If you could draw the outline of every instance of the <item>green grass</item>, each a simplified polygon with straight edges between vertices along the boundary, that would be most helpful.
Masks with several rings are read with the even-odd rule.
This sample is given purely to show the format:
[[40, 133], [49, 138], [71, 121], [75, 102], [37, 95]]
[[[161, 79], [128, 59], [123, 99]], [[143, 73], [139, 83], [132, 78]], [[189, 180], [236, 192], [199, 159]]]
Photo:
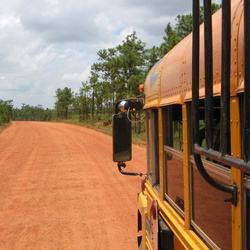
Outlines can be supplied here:
[[[85, 127], [97, 130], [101, 132], [112, 136], [112, 124], [110, 120], [104, 120], [102, 121], [98, 119], [99, 120], [85, 120], [81, 122], [76, 118], [69, 118], [71, 119], [67, 119], [58, 121], [56, 122], [61, 122]], [[145, 132], [140, 133], [140, 134], [132, 132], [132, 142], [139, 145], [145, 145], [146, 141], [146, 136]]]
[[11, 124], [9, 123], [1, 123], [0, 126], [0, 133], [1, 133]]

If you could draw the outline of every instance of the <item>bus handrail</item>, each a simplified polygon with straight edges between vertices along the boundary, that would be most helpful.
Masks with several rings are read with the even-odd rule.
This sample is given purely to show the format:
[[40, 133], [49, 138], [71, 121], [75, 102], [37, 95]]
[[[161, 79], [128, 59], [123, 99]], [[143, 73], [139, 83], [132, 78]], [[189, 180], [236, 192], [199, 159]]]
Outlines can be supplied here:
[[[235, 206], [237, 206], [238, 198], [238, 188], [235, 184], [229, 185], [225, 185], [219, 182], [218, 182], [211, 177], [205, 169], [201, 159], [201, 154], [199, 154], [195, 153], [194, 156], [195, 162], [197, 167], [199, 171], [202, 176], [206, 181], [208, 183], [215, 188], [219, 190], [224, 192], [229, 193], [233, 196], [229, 199], [223, 200], [227, 202], [229, 201]], [[195, 147], [197, 150], [196, 146], [198, 146], [199, 145], [195, 145]], [[207, 150], [205, 149], [201, 147], [202, 149]]]
[[[200, 173], [207, 183], [219, 190], [224, 192], [231, 193], [232, 197], [224, 201], [230, 201], [233, 205], [237, 206], [238, 194], [238, 188], [235, 184], [229, 185], [225, 185], [217, 181], [210, 176], [206, 170], [201, 159], [201, 155], [205, 155], [220, 162], [224, 161], [233, 165], [238, 168], [240, 160], [232, 157], [228, 156], [228, 148], [229, 136], [228, 132], [230, 131], [228, 118], [230, 94], [230, 79], [226, 76], [230, 74], [230, 68], [227, 61], [228, 55], [230, 59], [230, 42], [227, 41], [222, 51], [222, 80], [221, 115], [222, 117], [220, 125], [226, 127], [222, 135], [224, 141], [221, 143], [222, 149], [222, 153], [211, 150], [211, 139], [213, 135], [212, 125], [213, 115], [213, 106], [211, 102], [213, 97], [212, 84], [212, 63], [208, 63], [205, 68], [205, 99], [208, 101], [205, 104], [205, 111], [206, 117], [205, 128], [209, 145], [208, 149], [204, 148], [199, 145], [200, 140], [199, 129], [199, 62], [200, 46], [199, 42], [200, 38], [200, 27], [199, 23], [200, 17], [200, 0], [193, 0], [193, 41], [192, 64], [192, 111], [193, 145], [194, 158], [197, 167]], [[207, 39], [207, 37], [212, 36], [211, 21], [211, 1], [209, 1], [209, 5], [204, 3], [204, 20], [208, 24], [204, 23], [205, 30], [204, 31], [205, 39], [211, 44], [205, 44], [205, 60], [211, 57], [212, 50], [211, 45], [212, 39]], [[230, 29], [230, 21], [228, 25], [227, 20], [231, 18], [231, 7], [226, 1], [222, 1], [222, 13], [223, 18], [222, 25], [226, 26], [221, 29]], [[230, 39], [230, 31], [225, 33], [222, 39], [226, 41], [226, 40]]]
[[233, 167], [237, 169], [245, 172], [250, 173], [250, 162], [245, 162], [244, 160], [236, 158], [232, 156], [228, 155], [222, 156], [224, 155], [220, 152], [210, 149], [206, 149], [202, 147], [197, 144], [195, 144], [194, 151], [194, 153], [199, 154], [200, 154], [214, 160], [216, 160], [223, 164]]

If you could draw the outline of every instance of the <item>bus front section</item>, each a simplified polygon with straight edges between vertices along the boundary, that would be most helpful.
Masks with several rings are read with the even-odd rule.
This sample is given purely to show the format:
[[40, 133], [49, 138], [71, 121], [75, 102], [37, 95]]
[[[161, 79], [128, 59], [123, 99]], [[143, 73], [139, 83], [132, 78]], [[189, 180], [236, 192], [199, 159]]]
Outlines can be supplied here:
[[[250, 4], [249, 0], [222, 1], [222, 9], [211, 15], [211, 1], [204, 1], [204, 24], [200, 24], [200, 0], [193, 0], [193, 32], [179, 43], [150, 70], [144, 84], [143, 100], [139, 98], [122, 100], [117, 103], [113, 120], [113, 160], [117, 162], [119, 171], [123, 174], [143, 176], [140, 193], [138, 195], [138, 249], [250, 249], [250, 190], [250, 138], [250, 114], [249, 110], [250, 100]], [[124, 172], [125, 162], [131, 160], [132, 155], [131, 150], [132, 122], [133, 118], [139, 120], [145, 117], [147, 148], [147, 174]]]

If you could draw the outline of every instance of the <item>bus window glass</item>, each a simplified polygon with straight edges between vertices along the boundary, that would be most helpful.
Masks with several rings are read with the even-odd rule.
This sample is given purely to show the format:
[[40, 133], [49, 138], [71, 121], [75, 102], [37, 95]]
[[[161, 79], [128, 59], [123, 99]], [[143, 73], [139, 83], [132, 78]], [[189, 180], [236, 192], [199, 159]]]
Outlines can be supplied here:
[[[231, 225], [231, 202], [224, 202], [224, 200], [230, 198], [230, 195], [216, 189], [207, 183], [202, 177], [194, 164], [192, 164], [193, 184], [193, 225], [198, 231], [201, 230], [218, 246], [222, 249], [231, 249], [231, 232], [232, 234]], [[216, 171], [220, 171], [214, 165], [213, 173], [209, 172], [213, 177], [214, 179], [218, 178], [220, 182], [228, 185], [230, 182], [226, 177], [217, 175]], [[215, 164], [209, 162], [210, 168]]]
[[150, 181], [153, 185], [155, 185], [159, 184], [159, 180], [158, 159], [158, 110], [148, 110], [147, 113], [147, 153], [148, 157], [147, 161], [148, 169], [148, 177]]
[[182, 112], [181, 105], [175, 105], [163, 108], [164, 145], [164, 150], [165, 160], [164, 169], [165, 197], [177, 210], [182, 211], [184, 210], [184, 193], [183, 162], [183, 157], [182, 128]]
[[165, 193], [166, 197], [170, 202], [170, 203], [174, 202], [181, 210], [184, 210], [184, 192], [183, 185], [184, 187], [183, 168], [183, 158], [182, 153], [174, 151], [169, 148], [165, 146], [164, 148], [165, 152], [165, 176], [166, 180]]
[[[231, 209], [231, 203], [223, 201], [230, 198], [230, 195], [215, 188], [206, 182], [199, 172], [192, 156], [190, 158], [191, 165], [192, 193], [192, 225], [196, 231], [202, 235], [205, 240], [213, 248], [217, 246], [222, 249], [232, 249], [232, 245]], [[203, 156], [202, 157], [203, 165], [210, 176], [215, 180], [226, 185], [231, 185], [231, 169], [216, 161]], [[219, 151], [220, 149], [220, 98], [214, 98], [213, 127], [212, 149]], [[205, 136], [205, 119], [204, 100], [200, 100], [200, 111], [199, 115], [200, 119], [199, 123], [200, 135], [200, 145], [205, 148], [207, 148]]]

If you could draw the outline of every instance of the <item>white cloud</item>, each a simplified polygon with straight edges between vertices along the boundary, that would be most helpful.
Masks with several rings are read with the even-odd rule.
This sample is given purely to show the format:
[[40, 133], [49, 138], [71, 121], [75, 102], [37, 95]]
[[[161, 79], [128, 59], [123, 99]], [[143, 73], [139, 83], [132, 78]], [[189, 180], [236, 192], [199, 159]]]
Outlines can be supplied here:
[[114, 47], [123, 41], [129, 33], [136, 31], [138, 37], [150, 47], [161, 44], [167, 22], [172, 22], [177, 14], [191, 13], [191, 1], [175, 0], [104, 0], [100, 1], [94, 0], [36, 0], [32, 1], [22, 0], [11, 1], [7, 0], [1, 0], [0, 9], [0, 99], [9, 100], [14, 100], [14, 105], [19, 107], [24, 103], [32, 105], [42, 104], [44, 108], [53, 108], [55, 92], [57, 88], [69, 87], [77, 92], [81, 86], [81, 82], [88, 80], [91, 65], [97, 61], [97, 52], [101, 49]]
[[18, 25], [20, 24], [20, 20], [19, 18], [8, 14], [9, 15], [2, 16], [0, 19], [0, 29], [7, 27], [19, 26]]

